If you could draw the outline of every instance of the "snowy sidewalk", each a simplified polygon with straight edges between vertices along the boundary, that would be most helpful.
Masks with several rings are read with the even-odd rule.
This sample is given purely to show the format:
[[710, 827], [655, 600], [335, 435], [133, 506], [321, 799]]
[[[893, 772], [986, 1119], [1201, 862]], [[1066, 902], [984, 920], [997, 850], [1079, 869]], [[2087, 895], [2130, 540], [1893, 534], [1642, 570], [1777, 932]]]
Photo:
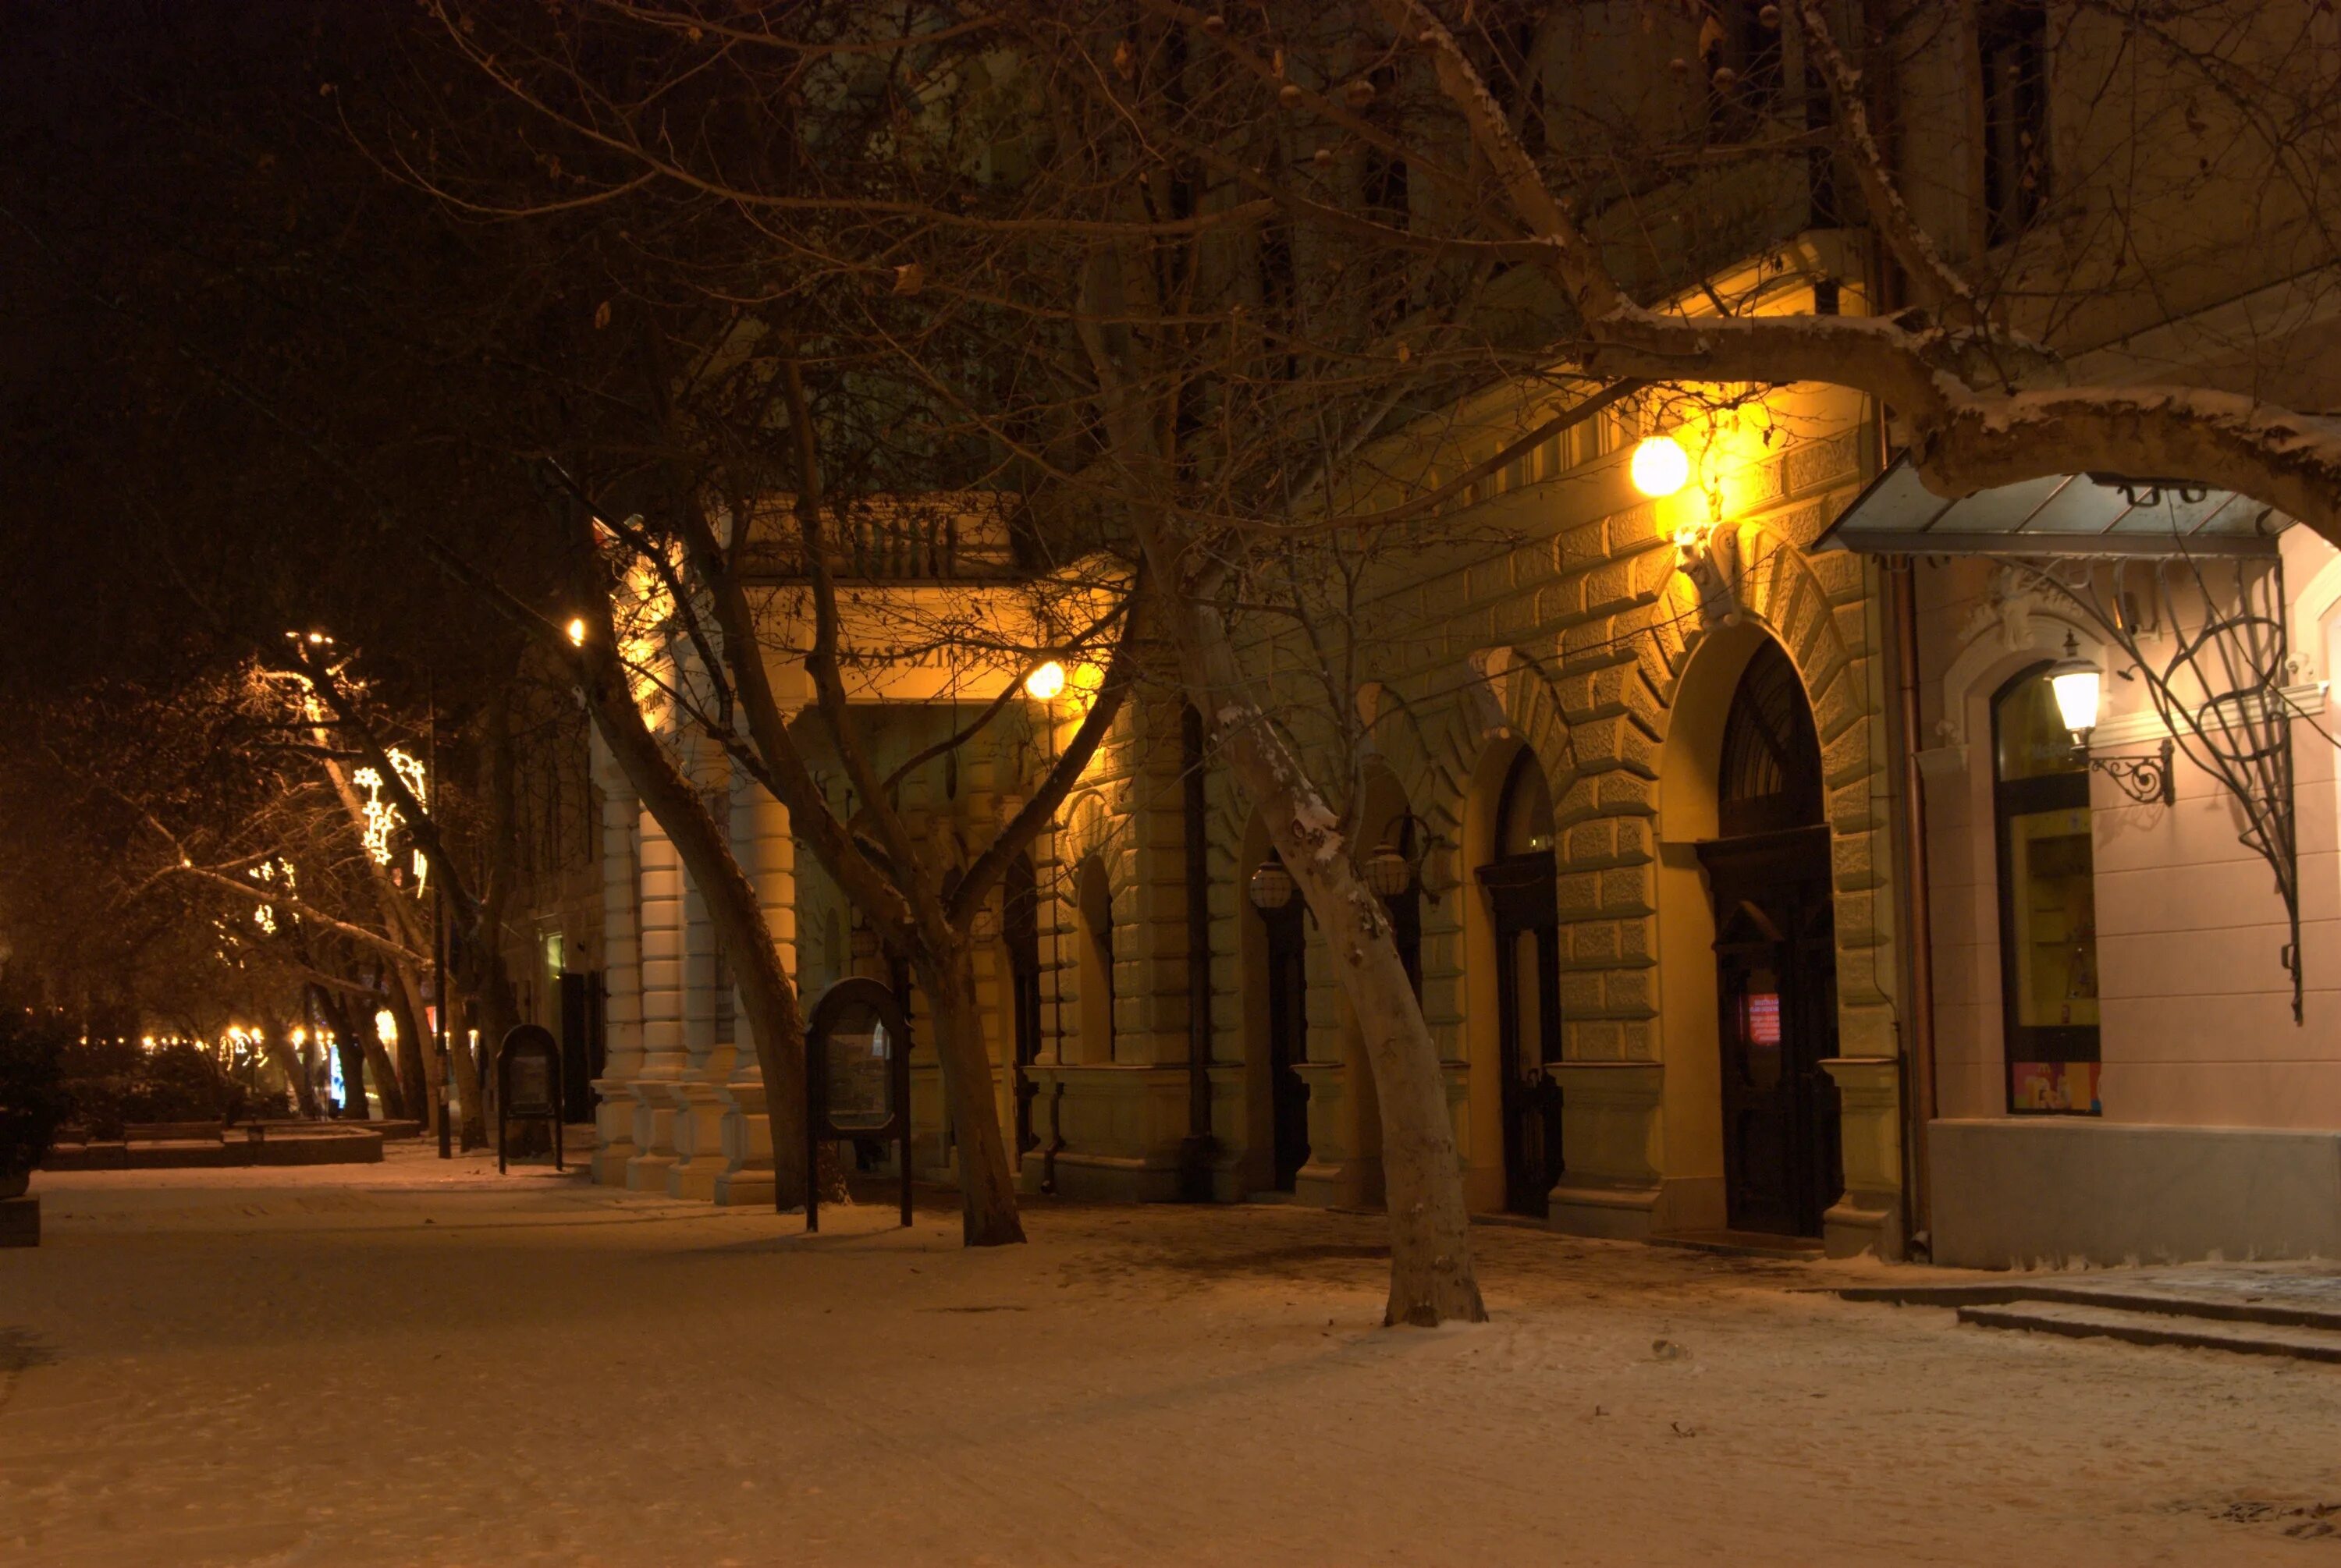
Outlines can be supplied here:
[[2319, 1510], [2341, 1499], [2341, 1368], [1958, 1328], [1947, 1310], [1850, 1304], [1812, 1290], [1909, 1277], [1870, 1265], [1808, 1265], [1586, 1241], [1501, 1226], [1474, 1229], [1495, 1323], [1430, 1333], [1382, 1330], [1380, 1223], [1303, 1209], [1034, 1206], [1029, 1247], [965, 1253], [947, 1206], [898, 1232], [889, 1205], [825, 1212], [818, 1238], [791, 1218], [611, 1192], [535, 1166], [499, 1181], [491, 1158], [442, 1164], [410, 1146], [374, 1167], [43, 1176], [45, 1245], [0, 1255], [0, 1561], [12, 1568], [198, 1563], [1649, 1563], [2341, 1562]]

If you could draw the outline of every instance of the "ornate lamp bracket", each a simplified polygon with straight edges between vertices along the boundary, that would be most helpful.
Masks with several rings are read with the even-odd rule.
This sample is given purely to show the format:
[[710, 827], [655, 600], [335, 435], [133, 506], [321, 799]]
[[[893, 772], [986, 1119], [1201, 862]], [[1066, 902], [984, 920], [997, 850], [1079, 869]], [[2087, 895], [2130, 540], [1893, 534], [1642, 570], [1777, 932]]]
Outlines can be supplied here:
[[2175, 783], [2173, 770], [2175, 741], [2166, 737], [2155, 755], [2140, 757], [2088, 757], [2088, 767], [2107, 776], [2132, 799], [2142, 805], [2159, 803], [2167, 807], [2175, 803]]

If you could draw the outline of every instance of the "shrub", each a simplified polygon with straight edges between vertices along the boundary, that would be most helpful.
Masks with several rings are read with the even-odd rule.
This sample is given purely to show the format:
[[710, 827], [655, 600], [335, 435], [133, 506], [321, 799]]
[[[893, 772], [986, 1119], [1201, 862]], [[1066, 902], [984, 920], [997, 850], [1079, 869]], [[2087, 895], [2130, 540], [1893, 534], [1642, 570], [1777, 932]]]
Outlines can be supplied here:
[[241, 1097], [214, 1059], [198, 1047], [166, 1046], [149, 1052], [135, 1045], [105, 1042], [74, 1043], [65, 1049], [64, 1085], [75, 1117], [95, 1139], [117, 1139], [129, 1123], [221, 1121]]
[[47, 1154], [56, 1128], [70, 1105], [60, 1086], [61, 1055], [71, 1036], [60, 1020], [12, 1009], [0, 1010], [0, 1181], [22, 1176], [38, 1166]]
[[124, 1100], [125, 1119], [131, 1122], [194, 1122], [224, 1120], [231, 1100], [231, 1087], [224, 1074], [211, 1055], [194, 1046], [164, 1047], [144, 1056], [144, 1070], [134, 1077]]

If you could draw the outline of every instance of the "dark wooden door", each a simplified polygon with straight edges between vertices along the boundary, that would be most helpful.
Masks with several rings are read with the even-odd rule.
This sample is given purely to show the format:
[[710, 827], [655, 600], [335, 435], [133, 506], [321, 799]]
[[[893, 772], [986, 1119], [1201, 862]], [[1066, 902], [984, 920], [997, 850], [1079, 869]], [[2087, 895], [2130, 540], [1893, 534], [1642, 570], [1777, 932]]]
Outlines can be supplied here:
[[1736, 1230], [1817, 1237], [1824, 1212], [1842, 1187], [1837, 1097], [1822, 1062], [1835, 1055], [1837, 1014], [1833, 914], [1828, 829], [1816, 826], [1714, 841], [1699, 846], [1713, 893], [1716, 917], [1724, 1158], [1728, 1223]]
[[1561, 1027], [1556, 867], [1552, 855], [1539, 852], [1500, 859], [1480, 868], [1478, 875], [1489, 898], [1495, 941], [1499, 1054], [1499, 1065], [1508, 1212], [1546, 1218], [1551, 1191], [1562, 1171], [1559, 1091], [1544, 1071], [1546, 1063], [1560, 1060]]
[[1307, 973], [1302, 901], [1296, 896], [1283, 908], [1262, 912], [1267, 930], [1269, 1039], [1274, 1184], [1277, 1190], [1292, 1191], [1310, 1152], [1307, 1109], [1308, 1089], [1296, 1067], [1306, 1059], [1307, 1014]]
[[602, 972], [563, 971], [559, 977], [561, 1042], [563, 1056], [563, 1118], [571, 1124], [592, 1120], [597, 1097], [591, 1082], [602, 1075], [604, 1053]]

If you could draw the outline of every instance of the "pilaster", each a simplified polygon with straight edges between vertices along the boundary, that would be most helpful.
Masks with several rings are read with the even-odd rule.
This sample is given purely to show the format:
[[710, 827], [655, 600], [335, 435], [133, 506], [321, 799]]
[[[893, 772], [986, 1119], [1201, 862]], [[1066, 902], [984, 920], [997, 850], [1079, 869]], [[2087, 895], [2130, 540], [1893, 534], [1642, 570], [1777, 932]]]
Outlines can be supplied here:
[[[682, 1029], [684, 1062], [669, 1098], [673, 1108], [676, 1162], [666, 1173], [665, 1191], [672, 1196], [710, 1201], [725, 1166], [722, 1136], [722, 1087], [731, 1075], [737, 1017], [705, 894], [685, 869], [683, 873]], [[695, 746], [689, 770], [702, 799], [728, 818], [728, 758], [711, 746]]]
[[1379, 1155], [1366, 1152], [1349, 1063], [1312, 1060], [1295, 1064], [1295, 1069], [1308, 1087], [1309, 1159], [1297, 1175], [1293, 1192], [1300, 1202], [1321, 1206], [1368, 1207], [1382, 1202], [1382, 1172]]
[[1840, 1145], [1845, 1189], [1823, 1216], [1823, 1244], [1829, 1256], [1854, 1256], [1868, 1251], [1891, 1262], [1904, 1255], [1901, 1219], [1902, 1160], [1899, 1062], [1891, 1057], [1835, 1057], [1821, 1062], [1837, 1086], [1840, 1103]]
[[594, 779], [601, 796], [601, 860], [603, 911], [603, 961], [604, 993], [605, 1056], [603, 1075], [595, 1079], [597, 1144], [592, 1165], [593, 1179], [599, 1185], [623, 1186], [627, 1161], [637, 1152], [633, 1143], [632, 1082], [642, 1062], [642, 1007], [639, 933], [639, 884], [636, 838], [640, 806], [622, 770], [597, 734], [591, 742]]
[[675, 1164], [673, 1092], [685, 1067], [683, 1019], [683, 922], [682, 873], [674, 846], [647, 810], [641, 819], [643, 1061], [633, 1081], [634, 1155], [626, 1162], [626, 1186], [631, 1189], [664, 1193], [666, 1173]]
[[1550, 1063], [1546, 1069], [1561, 1089], [1565, 1174], [1550, 1194], [1549, 1215], [1552, 1226], [1570, 1234], [1638, 1239], [1664, 1227], [1660, 1152], [1663, 1067], [1658, 1062], [1609, 1060]]
[[[731, 787], [731, 829], [733, 849], [752, 882], [782, 968], [794, 983], [799, 976], [794, 841], [788, 809], [746, 774], [735, 772]], [[774, 1198], [774, 1157], [767, 1106], [767, 1091], [754, 1044], [753, 1022], [735, 1007], [735, 1047], [727, 1077], [721, 1083], [722, 1171], [715, 1177], [712, 1196], [716, 1204], [731, 1206], [769, 1205]]]

